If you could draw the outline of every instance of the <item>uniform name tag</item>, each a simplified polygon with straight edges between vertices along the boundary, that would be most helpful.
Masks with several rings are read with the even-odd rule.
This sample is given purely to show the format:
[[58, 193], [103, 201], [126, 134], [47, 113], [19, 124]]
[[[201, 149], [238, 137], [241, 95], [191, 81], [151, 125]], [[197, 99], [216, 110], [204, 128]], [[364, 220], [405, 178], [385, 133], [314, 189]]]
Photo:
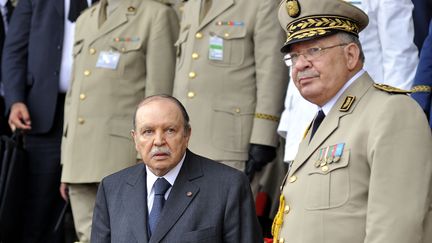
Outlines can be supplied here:
[[213, 60], [222, 61], [223, 59], [223, 39], [217, 36], [210, 36], [209, 43], [209, 60]]
[[120, 54], [119, 52], [109, 51], [101, 51], [96, 64], [96, 67], [109, 69], [113, 69], [113, 70], [117, 69], [118, 64], [119, 62]]

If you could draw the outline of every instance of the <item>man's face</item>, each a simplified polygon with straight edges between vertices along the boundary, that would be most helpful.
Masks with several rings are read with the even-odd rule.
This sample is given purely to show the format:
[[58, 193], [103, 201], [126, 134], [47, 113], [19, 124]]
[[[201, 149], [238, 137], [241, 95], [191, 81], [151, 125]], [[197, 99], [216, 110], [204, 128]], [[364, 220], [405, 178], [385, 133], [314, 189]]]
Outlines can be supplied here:
[[190, 131], [185, 131], [183, 117], [181, 112], [177, 105], [168, 99], [157, 98], [150, 101], [139, 108], [136, 115], [136, 130], [131, 132], [135, 143], [136, 150], [140, 153], [144, 162], [155, 175], [160, 176], [164, 175], [179, 163], [187, 148], [190, 135]]
[[[292, 76], [295, 84], [303, 97], [309, 101], [320, 106], [325, 105], [340, 89], [349, 80], [349, 72], [347, 66], [347, 57], [345, 53], [345, 45], [326, 49], [321, 51], [318, 56], [308, 60], [302, 55], [300, 55], [296, 63], [293, 64], [292, 69]], [[337, 36], [333, 35], [334, 36], [324, 37], [316, 40], [312, 40], [293, 44], [290, 51], [296, 53], [301, 53], [310, 48], [323, 48], [338, 45], [343, 43]]]

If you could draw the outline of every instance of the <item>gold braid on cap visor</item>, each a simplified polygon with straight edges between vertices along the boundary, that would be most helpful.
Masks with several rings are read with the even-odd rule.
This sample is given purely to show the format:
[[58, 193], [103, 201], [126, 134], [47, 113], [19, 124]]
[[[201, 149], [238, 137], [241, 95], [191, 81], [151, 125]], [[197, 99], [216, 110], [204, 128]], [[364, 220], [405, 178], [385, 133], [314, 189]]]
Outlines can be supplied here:
[[357, 24], [350, 19], [338, 16], [308, 16], [295, 21], [288, 25], [287, 26], [287, 38], [286, 43], [295, 40], [317, 36], [324, 35], [332, 31], [337, 30], [344, 31], [358, 36], [359, 29]]

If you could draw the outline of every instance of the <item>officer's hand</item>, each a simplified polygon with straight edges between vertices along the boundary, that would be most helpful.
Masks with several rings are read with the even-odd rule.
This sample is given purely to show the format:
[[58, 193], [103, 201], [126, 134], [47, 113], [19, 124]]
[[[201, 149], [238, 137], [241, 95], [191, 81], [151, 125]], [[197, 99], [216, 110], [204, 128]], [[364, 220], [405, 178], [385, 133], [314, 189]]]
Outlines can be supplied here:
[[62, 198], [66, 201], [70, 200], [69, 199], [69, 194], [68, 185], [65, 183], [61, 183], [60, 186], [59, 190]]
[[264, 166], [273, 160], [276, 156], [276, 148], [271, 146], [255, 144], [250, 144], [249, 153], [249, 157], [247, 161], [246, 160], [245, 172], [247, 176], [248, 176], [250, 181], [252, 180], [255, 172], [261, 171]]
[[31, 128], [31, 121], [29, 113], [27, 107], [24, 103], [20, 102], [16, 103], [14, 103], [11, 108], [11, 109], [8, 122], [11, 129], [13, 132], [16, 129], [30, 130]]

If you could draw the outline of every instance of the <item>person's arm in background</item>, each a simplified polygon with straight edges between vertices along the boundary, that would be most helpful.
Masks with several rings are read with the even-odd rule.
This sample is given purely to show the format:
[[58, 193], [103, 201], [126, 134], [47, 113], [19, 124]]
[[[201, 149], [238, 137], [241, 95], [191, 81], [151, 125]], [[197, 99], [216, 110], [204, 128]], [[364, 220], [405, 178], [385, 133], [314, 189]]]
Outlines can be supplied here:
[[422, 49], [420, 53], [420, 60], [414, 81], [413, 87], [413, 91], [414, 91], [411, 95], [420, 105], [424, 111], [429, 120], [430, 127], [432, 128], [431, 110], [432, 94], [431, 96], [432, 86], [432, 20], [429, 27], [429, 34], [424, 41]]
[[20, 0], [15, 10], [8, 28], [8, 33], [6, 37], [3, 51], [2, 68], [2, 78], [4, 85], [6, 111], [10, 111], [9, 120], [9, 124], [13, 130], [16, 128], [24, 129], [26, 130], [31, 129], [31, 118], [26, 104], [27, 74], [27, 60], [29, 44], [30, 32], [32, 17], [32, 4], [30, 0]]

